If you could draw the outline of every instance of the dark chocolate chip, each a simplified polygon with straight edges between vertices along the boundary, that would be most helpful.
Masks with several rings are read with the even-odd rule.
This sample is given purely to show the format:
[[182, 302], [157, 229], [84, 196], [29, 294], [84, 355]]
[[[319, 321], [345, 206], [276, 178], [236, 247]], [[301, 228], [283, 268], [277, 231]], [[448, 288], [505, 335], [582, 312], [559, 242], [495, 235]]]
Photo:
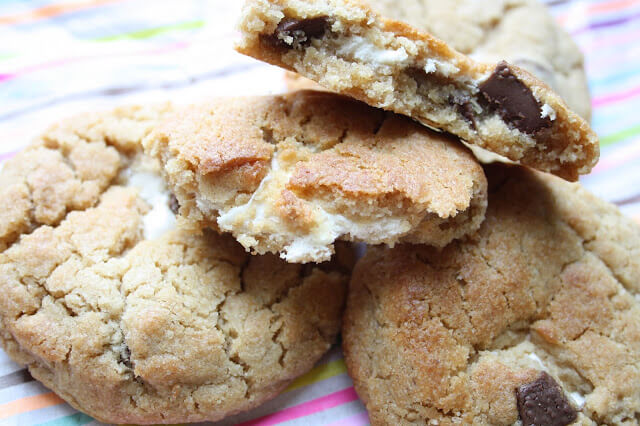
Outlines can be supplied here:
[[[277, 26], [272, 38], [280, 45], [289, 48], [295, 48], [304, 45], [309, 44], [312, 38], [318, 38], [324, 35], [328, 22], [327, 17], [319, 17], [315, 18], [305, 19], [286, 18], [281, 21]], [[290, 36], [292, 41], [286, 41]]]
[[491, 75], [479, 88], [484, 97], [490, 104], [499, 113], [503, 120], [523, 132], [529, 134], [534, 134], [551, 126], [551, 120], [547, 117], [541, 117], [541, 108], [530, 89], [515, 76], [506, 62], [501, 61]]
[[180, 205], [177, 199], [174, 194], [170, 194], [169, 198], [168, 203], [170, 209], [174, 214], [178, 214], [180, 207]]
[[523, 426], [564, 426], [573, 422], [577, 417], [577, 413], [567, 400], [561, 388], [551, 376], [543, 371], [538, 378], [533, 382], [522, 385], [516, 391], [518, 409]]
[[459, 113], [469, 122], [473, 130], [477, 130], [474, 115], [473, 108], [470, 102], [469, 103], [468, 101], [461, 104], [457, 104], [457, 108], [458, 112]]
[[285, 32], [303, 31], [309, 38], [322, 36], [324, 33], [327, 21], [327, 17], [318, 17], [309, 19], [301, 20], [290, 18], [282, 20], [278, 25], [276, 31]]

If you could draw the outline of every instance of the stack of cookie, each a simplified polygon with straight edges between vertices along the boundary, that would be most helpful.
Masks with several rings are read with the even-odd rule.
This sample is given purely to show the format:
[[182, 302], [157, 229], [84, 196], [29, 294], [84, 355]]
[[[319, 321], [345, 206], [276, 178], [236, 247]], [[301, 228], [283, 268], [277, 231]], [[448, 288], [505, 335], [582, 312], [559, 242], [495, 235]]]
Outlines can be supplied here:
[[[374, 424], [637, 424], [640, 416], [640, 227], [571, 181], [590, 171], [598, 159], [598, 140], [587, 122], [590, 112], [581, 56], [569, 38], [535, 0], [371, 1], [369, 6], [352, 0], [249, 0], [242, 11], [240, 52], [299, 73], [290, 77], [293, 87], [316, 88], [269, 97], [218, 99], [187, 107], [167, 105], [121, 108], [111, 112], [86, 114], [55, 125], [4, 166], [0, 174], [0, 316], [0, 342], [8, 354], [72, 405], [103, 421], [118, 423], [169, 423], [214, 420], [251, 408], [278, 394], [295, 378], [307, 371], [331, 347], [340, 331], [349, 372]], [[352, 242], [368, 243], [367, 253], [356, 262]], [[502, 161], [482, 165], [479, 160], [492, 156]]]

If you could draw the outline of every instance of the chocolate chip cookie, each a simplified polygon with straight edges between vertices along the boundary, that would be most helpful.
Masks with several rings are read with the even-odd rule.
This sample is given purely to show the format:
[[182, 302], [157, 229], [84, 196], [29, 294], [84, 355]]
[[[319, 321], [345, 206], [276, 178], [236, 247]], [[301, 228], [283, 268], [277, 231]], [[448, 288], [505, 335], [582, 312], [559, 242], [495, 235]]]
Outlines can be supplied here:
[[180, 205], [180, 213], [191, 222], [232, 233], [244, 247], [258, 253], [275, 252], [290, 262], [302, 263], [329, 260], [336, 239], [391, 244], [404, 241], [442, 246], [480, 227], [486, 207], [486, 181], [481, 167], [470, 153], [457, 139], [433, 132], [404, 117], [373, 108], [350, 98], [326, 92], [303, 91], [286, 95], [255, 98], [220, 99], [187, 108], [166, 119], [144, 142], [146, 151], [161, 161], [166, 178]]
[[588, 193], [582, 187], [542, 173], [506, 165], [490, 165], [486, 170], [489, 181], [489, 204], [485, 221], [477, 233], [440, 250], [422, 246], [401, 245], [393, 249], [372, 248], [357, 265], [352, 279], [343, 329], [343, 343], [347, 365], [359, 395], [364, 400], [373, 424], [486, 424], [497, 425], [636, 424], [640, 414], [640, 227], [613, 207]]
[[293, 379], [308, 370], [329, 348], [338, 333], [348, 277], [348, 264], [331, 263], [309, 266], [288, 264], [273, 255], [251, 257], [232, 237], [177, 227], [171, 208], [176, 206], [161, 177], [157, 161], [143, 155], [141, 141], [171, 108], [125, 108], [109, 113], [84, 115], [55, 126], [5, 165], [0, 173], [0, 273], [0, 343], [15, 361], [27, 366], [31, 374], [75, 407], [107, 423], [167, 423], [215, 420], [253, 407], [278, 394]]
[[[536, 0], [492, 0], [480, 2], [476, 0], [451, 0], [444, 2], [440, 0], [367, 0], [368, 4], [381, 15], [396, 20], [405, 22], [420, 30], [431, 34], [445, 42], [454, 49], [479, 61], [496, 63], [505, 60], [526, 70], [544, 82], [563, 98], [570, 108], [589, 122], [591, 115], [591, 103], [582, 53], [569, 35], [559, 26], [546, 8]], [[289, 89], [311, 88], [312, 81], [290, 72], [286, 77]]]
[[385, 18], [360, 1], [340, 0], [247, 0], [239, 26], [244, 36], [236, 48], [240, 52], [296, 72], [333, 91], [349, 95], [375, 106], [410, 116], [425, 125], [452, 133], [471, 143], [525, 165], [555, 174], [569, 180], [576, 180], [579, 175], [588, 173], [599, 158], [598, 139], [585, 120], [571, 110], [552, 89], [516, 64], [507, 62], [482, 63], [458, 52], [444, 42], [403, 22]]

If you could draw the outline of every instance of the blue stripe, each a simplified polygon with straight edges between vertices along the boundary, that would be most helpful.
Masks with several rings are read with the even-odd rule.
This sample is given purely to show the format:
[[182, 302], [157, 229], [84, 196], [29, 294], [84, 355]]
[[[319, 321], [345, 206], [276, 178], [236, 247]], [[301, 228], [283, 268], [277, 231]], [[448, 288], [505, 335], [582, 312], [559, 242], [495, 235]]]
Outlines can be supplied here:
[[[589, 78], [589, 84], [593, 87], [604, 86], [608, 85], [617, 84], [625, 81], [630, 78], [640, 78], [640, 74], [638, 70], [639, 63], [628, 63], [624, 65], [632, 66], [632, 69], [625, 70], [621, 72], [609, 74], [600, 78]], [[616, 70], [619, 71], [620, 69]]]

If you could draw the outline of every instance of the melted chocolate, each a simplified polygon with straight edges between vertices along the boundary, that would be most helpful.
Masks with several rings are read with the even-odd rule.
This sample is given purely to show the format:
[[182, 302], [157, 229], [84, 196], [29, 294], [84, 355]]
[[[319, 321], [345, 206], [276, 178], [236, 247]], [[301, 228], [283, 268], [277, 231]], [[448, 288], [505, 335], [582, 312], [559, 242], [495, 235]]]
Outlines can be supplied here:
[[551, 126], [551, 120], [547, 117], [541, 117], [542, 110], [529, 88], [515, 76], [507, 63], [502, 60], [491, 75], [479, 88], [481, 93], [493, 109], [497, 110], [503, 120], [523, 132], [529, 134], [534, 134]]
[[[326, 30], [328, 21], [326, 17], [318, 17], [306, 19], [284, 18], [278, 25], [275, 31], [271, 37], [272, 41], [280, 46], [288, 48], [295, 48], [299, 46], [310, 44], [311, 39], [322, 37]], [[290, 37], [292, 38], [292, 42], [284, 41]]]

